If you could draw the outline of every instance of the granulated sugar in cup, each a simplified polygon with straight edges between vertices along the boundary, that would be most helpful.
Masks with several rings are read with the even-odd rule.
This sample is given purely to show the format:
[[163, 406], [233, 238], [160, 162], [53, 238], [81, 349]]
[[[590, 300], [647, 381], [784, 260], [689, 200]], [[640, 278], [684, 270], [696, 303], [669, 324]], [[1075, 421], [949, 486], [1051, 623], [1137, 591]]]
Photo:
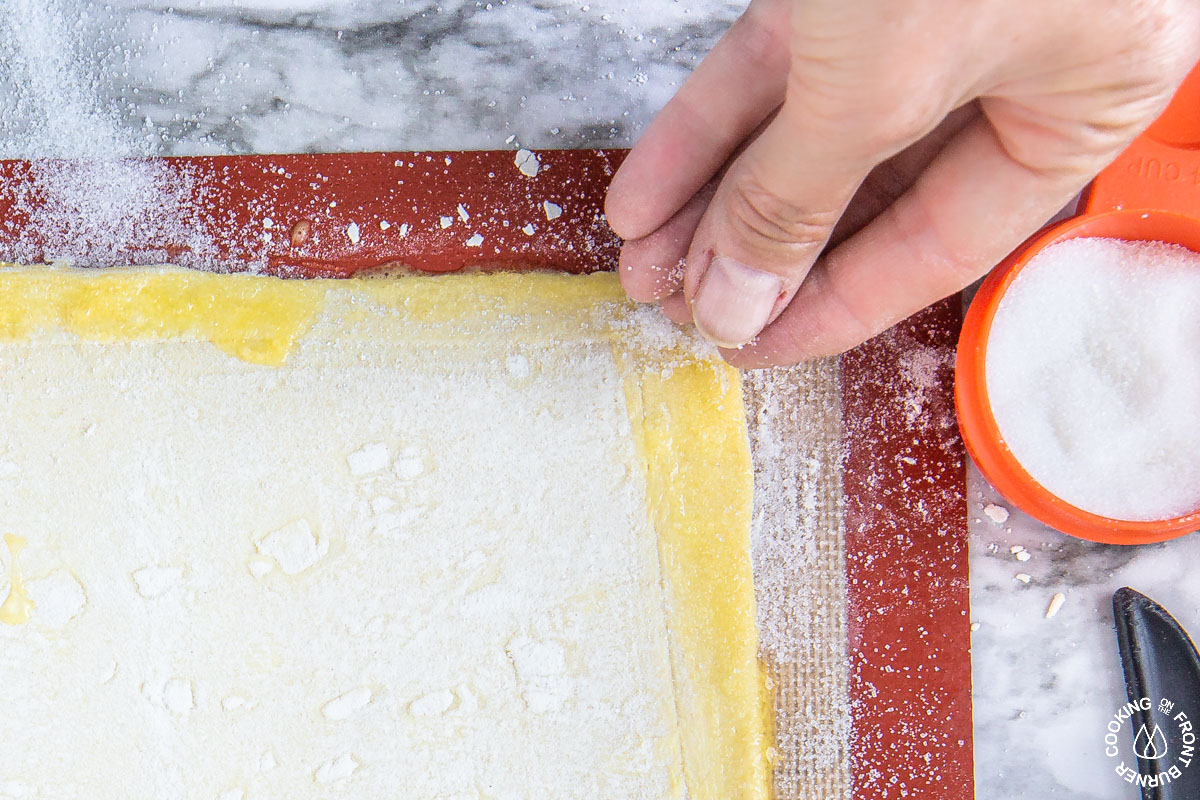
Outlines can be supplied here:
[[963, 439], [984, 476], [1012, 503], [1060, 531], [1096, 541], [1127, 544], [1160, 541], [1200, 529], [1200, 71], [1191, 74], [1165, 114], [1092, 184], [1079, 216], [1040, 231], [993, 272], [979, 290], [966, 317], [958, 351], [956, 396]]
[[1101, 516], [1138, 521], [1153, 521], [1183, 516], [1200, 508], [1200, 254], [1171, 244], [1079, 237], [1050, 246], [1030, 261], [999, 302], [988, 339], [985, 374], [989, 401], [999, 432], [1016, 459], [1042, 487], [1074, 506]]

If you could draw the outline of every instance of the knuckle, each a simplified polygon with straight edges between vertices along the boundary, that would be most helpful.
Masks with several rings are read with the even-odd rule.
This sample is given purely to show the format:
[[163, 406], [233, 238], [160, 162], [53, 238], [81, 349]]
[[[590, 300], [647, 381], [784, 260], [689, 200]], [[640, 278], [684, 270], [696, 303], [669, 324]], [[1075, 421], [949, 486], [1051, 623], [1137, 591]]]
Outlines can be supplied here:
[[735, 23], [741, 35], [741, 56], [753, 67], [777, 69], [779, 53], [788, 53], [788, 44], [786, 19], [780, 20], [776, 9], [763, 9], [753, 3], [748, 10]]
[[913, 97], [910, 102], [899, 103], [885, 118], [889, 139], [880, 149], [899, 150], [920, 140], [931, 132], [950, 110], [931, 100], [922, 100]]
[[785, 198], [754, 181], [742, 181], [732, 188], [727, 206], [730, 222], [735, 233], [747, 240], [761, 244], [805, 249], [822, 247], [839, 216], [837, 211], [814, 210], [796, 202]]
[[[1075, 178], [1083, 182], [1100, 169], [1109, 158], [1119, 152], [1120, 146], [1103, 146], [1100, 136], [1081, 130], [1077, 130], [1050, 145], [1036, 137], [1013, 135], [1003, 132], [998, 133], [999, 143], [1007, 158], [1031, 173], [1045, 175], [1058, 175], [1064, 179]], [[1131, 139], [1133, 134], [1125, 138]]]

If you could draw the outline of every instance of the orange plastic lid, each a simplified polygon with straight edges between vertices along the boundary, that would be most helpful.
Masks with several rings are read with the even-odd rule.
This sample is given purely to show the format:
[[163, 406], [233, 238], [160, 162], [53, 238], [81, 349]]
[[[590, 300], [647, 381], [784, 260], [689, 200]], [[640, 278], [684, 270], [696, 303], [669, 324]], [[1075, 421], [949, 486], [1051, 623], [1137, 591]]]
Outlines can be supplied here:
[[997, 267], [983, 283], [966, 315], [958, 347], [956, 369], [956, 401], [960, 429], [967, 448], [985, 478], [1010, 502], [1054, 529], [1082, 538], [1112, 544], [1140, 544], [1167, 540], [1200, 529], [1200, 509], [1184, 516], [1156, 521], [1128, 521], [1096, 515], [1067, 503], [1043, 487], [1023, 468], [1006, 445], [992, 413], [986, 386], [986, 354], [989, 333], [1000, 301], [1018, 274], [1043, 248], [1076, 237], [1102, 237], [1138, 241], [1161, 241], [1181, 245], [1200, 254], [1200, 65], [1188, 77], [1163, 115], [1093, 182], [1076, 217], [1040, 230]]

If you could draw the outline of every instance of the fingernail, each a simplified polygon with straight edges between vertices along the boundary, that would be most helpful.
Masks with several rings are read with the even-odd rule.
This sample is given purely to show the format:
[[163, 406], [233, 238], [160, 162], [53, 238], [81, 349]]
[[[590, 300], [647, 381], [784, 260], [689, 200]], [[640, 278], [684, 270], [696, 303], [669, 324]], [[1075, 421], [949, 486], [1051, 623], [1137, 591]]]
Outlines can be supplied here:
[[748, 267], [729, 257], [718, 256], [713, 258], [708, 268], [702, 277], [692, 302], [692, 312], [696, 326], [706, 338], [721, 347], [738, 347], [747, 343], [760, 333], [767, 324], [783, 288], [783, 282], [779, 276]]

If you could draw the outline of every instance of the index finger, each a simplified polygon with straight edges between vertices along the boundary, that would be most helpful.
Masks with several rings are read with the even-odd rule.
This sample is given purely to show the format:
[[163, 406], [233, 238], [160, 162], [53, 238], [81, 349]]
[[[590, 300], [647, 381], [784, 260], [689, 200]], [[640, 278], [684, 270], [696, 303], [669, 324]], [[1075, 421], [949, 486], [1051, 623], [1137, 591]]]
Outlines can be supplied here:
[[640, 239], [654, 232], [671, 218], [721, 169], [735, 150], [783, 101], [789, 60], [788, 40], [788, 0], [762, 0], [755, 2], [718, 43], [643, 134], [611, 181], [605, 208], [609, 224], [623, 239]]

